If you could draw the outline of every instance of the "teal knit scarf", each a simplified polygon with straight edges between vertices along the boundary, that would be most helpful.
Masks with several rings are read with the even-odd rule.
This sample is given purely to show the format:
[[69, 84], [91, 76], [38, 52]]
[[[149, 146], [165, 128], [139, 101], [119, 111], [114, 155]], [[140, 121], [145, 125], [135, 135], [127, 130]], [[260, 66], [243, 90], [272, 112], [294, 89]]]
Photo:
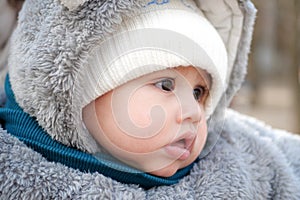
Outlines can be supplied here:
[[146, 189], [156, 186], [165, 185], [171, 185], [179, 182], [184, 176], [188, 175], [194, 163], [186, 167], [177, 171], [177, 173], [170, 177], [166, 178], [158, 177], [138, 170], [110, 159], [106, 159], [105, 157], [99, 158], [71, 147], [62, 144], [52, 139], [38, 124], [35, 118], [30, 116], [22, 110], [16, 102], [14, 96], [9, 80], [9, 76], [7, 76], [5, 83], [5, 90], [7, 98], [5, 107], [0, 109], [0, 118], [4, 127], [8, 132], [16, 137], [28, 146], [38, 152], [49, 161], [59, 162], [69, 167], [85, 172], [93, 173], [94, 172], [98, 172], [117, 181], [128, 184], [137, 184]]

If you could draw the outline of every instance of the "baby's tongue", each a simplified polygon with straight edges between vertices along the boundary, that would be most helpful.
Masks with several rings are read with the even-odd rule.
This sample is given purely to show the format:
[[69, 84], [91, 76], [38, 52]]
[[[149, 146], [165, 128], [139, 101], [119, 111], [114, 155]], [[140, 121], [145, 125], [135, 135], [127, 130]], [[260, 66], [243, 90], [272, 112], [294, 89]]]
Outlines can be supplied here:
[[170, 146], [172, 146], [180, 148], [185, 148], [185, 144], [184, 140], [180, 140], [176, 142], [170, 144]]

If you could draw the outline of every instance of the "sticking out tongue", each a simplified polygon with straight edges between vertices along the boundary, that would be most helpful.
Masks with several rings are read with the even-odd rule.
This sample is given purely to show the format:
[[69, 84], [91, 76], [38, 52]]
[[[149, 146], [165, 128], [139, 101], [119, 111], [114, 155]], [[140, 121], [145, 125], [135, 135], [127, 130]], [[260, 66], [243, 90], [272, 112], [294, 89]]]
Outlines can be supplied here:
[[187, 148], [186, 150], [185, 140], [183, 139], [176, 142], [172, 143], [165, 148], [166, 151], [169, 156], [175, 159], [183, 160], [187, 159], [190, 155], [190, 152]]

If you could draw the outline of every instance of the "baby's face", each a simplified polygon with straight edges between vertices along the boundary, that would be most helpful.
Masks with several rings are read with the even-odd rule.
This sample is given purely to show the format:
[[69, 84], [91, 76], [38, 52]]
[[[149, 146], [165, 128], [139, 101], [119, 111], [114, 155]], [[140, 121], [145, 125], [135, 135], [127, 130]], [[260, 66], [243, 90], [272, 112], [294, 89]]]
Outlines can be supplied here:
[[204, 71], [190, 67], [178, 67], [176, 68], [164, 70], [146, 75], [122, 85], [100, 97], [83, 109], [83, 116], [85, 124], [90, 132], [99, 144], [115, 157], [131, 166], [154, 175], [166, 177], [173, 175], [177, 170], [185, 167], [193, 162], [201, 152], [206, 141], [207, 133], [207, 127], [204, 106], [209, 94], [210, 82], [209, 75]]

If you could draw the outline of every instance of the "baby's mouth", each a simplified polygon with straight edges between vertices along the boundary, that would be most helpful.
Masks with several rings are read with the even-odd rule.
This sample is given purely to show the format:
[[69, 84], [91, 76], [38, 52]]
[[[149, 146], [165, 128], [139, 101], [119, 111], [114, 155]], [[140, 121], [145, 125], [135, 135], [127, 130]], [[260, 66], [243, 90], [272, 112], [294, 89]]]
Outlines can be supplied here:
[[169, 156], [175, 159], [181, 160], [185, 160], [190, 156], [193, 143], [195, 139], [195, 134], [189, 133], [185, 134], [182, 137], [171, 143], [165, 147], [165, 150]]

